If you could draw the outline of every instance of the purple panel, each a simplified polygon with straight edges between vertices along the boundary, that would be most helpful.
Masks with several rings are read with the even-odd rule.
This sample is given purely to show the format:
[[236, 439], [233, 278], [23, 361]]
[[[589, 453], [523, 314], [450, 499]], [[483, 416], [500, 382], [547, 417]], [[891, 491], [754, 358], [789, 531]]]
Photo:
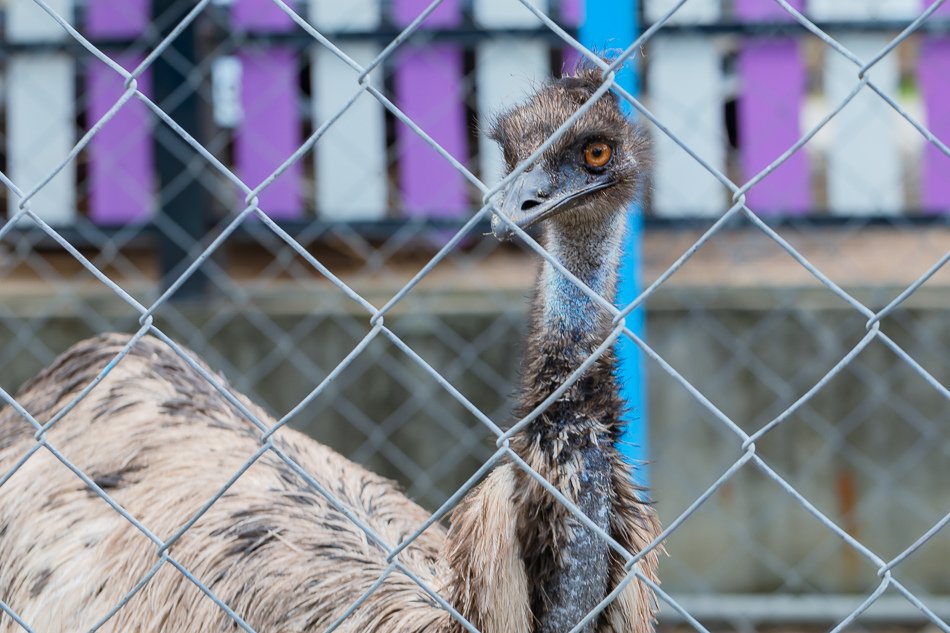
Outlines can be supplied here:
[[581, 59], [582, 55], [570, 46], [564, 46], [562, 52], [561, 74], [566, 75], [572, 73]]
[[[561, 21], [564, 26], [575, 27], [579, 27], [584, 18], [584, 0], [560, 0], [560, 5]], [[562, 46], [562, 56], [561, 71], [562, 75], [572, 72], [581, 58], [581, 54], [569, 45]]]
[[[423, 23], [422, 28], [449, 27], [457, 25], [461, 18], [461, 13], [458, 0], [444, 0]], [[431, 4], [431, 0], [393, 0], [392, 15], [393, 21], [399, 25], [407, 25], [421, 13]]]
[[560, 0], [560, 7], [561, 20], [563, 24], [573, 26], [579, 26], [583, 20], [584, 14], [583, 0]]
[[[561, 16], [561, 25], [569, 27], [579, 27], [584, 19], [584, 0], [561, 0], [560, 4]], [[561, 47], [561, 74], [565, 75], [572, 72], [581, 58], [581, 54], [569, 46], [566, 45]], [[619, 42], [615, 45], [623, 44]], [[598, 52], [595, 48], [594, 53]]]
[[[88, 188], [91, 220], [99, 224], [114, 225], [145, 221], [150, 217], [154, 198], [154, 174], [152, 144], [152, 119], [148, 110], [142, 102], [133, 97], [100, 130], [92, 139], [87, 149], [89, 165]], [[123, 86], [124, 80], [111, 69], [97, 62], [87, 71], [87, 113], [90, 126], [99, 120], [118, 100], [124, 92]], [[113, 59], [127, 68], [133, 68], [143, 60], [139, 55], [114, 55]], [[146, 70], [139, 79], [139, 89], [149, 96], [151, 81], [150, 72]]]
[[[232, 8], [232, 18], [235, 25], [247, 30], [276, 31], [289, 30], [294, 27], [294, 21], [272, 0], [236, 0]], [[287, 0], [286, 4], [295, 9], [295, 2]]]
[[[99, 224], [116, 225], [147, 220], [151, 213], [154, 196], [154, 178], [151, 116], [146, 106], [132, 97], [92, 139], [87, 149], [89, 166], [88, 189], [90, 219]], [[90, 38], [109, 37], [138, 37], [147, 29], [150, 13], [150, 0], [88, 0], [86, 12], [86, 33]], [[96, 61], [89, 66], [87, 73], [87, 116], [91, 126], [103, 116], [123, 94], [123, 80], [112, 70]], [[132, 69], [143, 60], [141, 56], [112, 54], [113, 58], [125, 68]], [[151, 74], [147, 71], [138, 79], [139, 88], [146, 95], [150, 94]]]
[[[467, 159], [467, 138], [464, 102], [462, 57], [460, 49], [447, 45], [429, 45], [423, 48], [404, 47], [400, 54], [395, 76], [396, 105], [447, 151], [462, 162]], [[467, 180], [419, 135], [401, 123], [398, 128], [400, 185], [403, 201], [403, 212], [409, 216], [430, 216], [457, 217], [469, 208]], [[424, 23], [424, 28], [456, 26], [462, 17], [458, 0], [445, 0]], [[397, 24], [405, 25], [412, 21], [430, 4], [430, 0], [393, 0], [392, 17]]]
[[[298, 56], [292, 49], [275, 47], [264, 50], [249, 50], [239, 54], [243, 67], [241, 102], [244, 116], [241, 126], [235, 137], [235, 159], [238, 176], [249, 186], [255, 187], [268, 177], [303, 143], [301, 126], [297, 110], [298, 88]], [[300, 217], [302, 210], [300, 191], [302, 168], [299, 160], [260, 194], [260, 207], [273, 219], [287, 219]]]
[[[397, 103], [401, 110], [455, 158], [464, 162], [467, 155], [461, 51], [447, 45], [436, 45], [424, 49], [406, 50], [401, 56], [395, 79]], [[403, 211], [410, 216], [458, 216], [468, 209], [467, 180], [421, 137], [403, 124], [398, 127], [400, 184], [403, 197]]]
[[[799, 118], [805, 95], [806, 73], [796, 40], [788, 38], [750, 39], [743, 44], [739, 54], [738, 67], [741, 84], [738, 112], [740, 162], [744, 179], [750, 179], [774, 161], [800, 138]], [[811, 205], [807, 159], [804, 150], [799, 150], [747, 193], [749, 207], [758, 212], [803, 214], [808, 211]], [[784, 21], [793, 19], [781, 5], [770, 0], [736, 0], [735, 16], [742, 21]], [[801, 12], [804, 7], [804, 0], [790, 0], [789, 4]]]
[[[926, 124], [930, 131], [945, 144], [950, 145], [950, 81], [947, 76], [950, 65], [950, 37], [927, 37], [922, 44], [918, 69], [920, 85], [925, 105]], [[931, 143], [927, 143], [925, 147], [922, 177], [922, 205], [926, 211], [950, 214], [950, 158]], [[949, 4], [944, 4], [941, 9], [948, 8]]]
[[88, 0], [86, 14], [87, 34], [92, 37], [135, 37], [143, 34], [149, 21], [150, 11], [150, 0], [122, 0], [118, 2], [114, 0]]
[[[800, 139], [799, 119], [805, 96], [806, 74], [796, 41], [787, 39], [764, 39], [747, 42], [739, 53], [738, 66], [741, 83], [741, 92], [738, 108], [738, 134], [743, 177], [748, 180], [767, 166]], [[770, 213], [780, 212], [798, 214], [805, 213], [811, 206], [808, 170], [804, 149], [800, 149], [746, 194], [750, 208], [757, 212]]]
[[[943, 5], [937, 8], [932, 17], [950, 17], [950, 2], [945, 2]], [[937, 0], [925, 0], [924, 3], [925, 8], [929, 7], [934, 4]]]
[[[793, 20], [794, 18], [780, 5], [772, 0], [736, 0], [735, 11], [736, 16], [742, 20], [747, 21], [759, 20], [764, 21]], [[804, 0], [788, 0], [788, 4], [800, 12], [804, 10]]]

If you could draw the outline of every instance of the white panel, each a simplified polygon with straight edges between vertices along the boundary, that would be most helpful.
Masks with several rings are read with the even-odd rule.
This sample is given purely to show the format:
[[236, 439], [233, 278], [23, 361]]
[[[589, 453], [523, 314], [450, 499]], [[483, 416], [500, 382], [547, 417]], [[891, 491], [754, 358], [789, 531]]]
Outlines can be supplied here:
[[[7, 120], [8, 170], [10, 179], [24, 191], [30, 189], [49, 174], [71, 149], [75, 141], [75, 122], [74, 65], [70, 57], [54, 54], [15, 55], [8, 62]], [[54, 225], [68, 224], [73, 219], [76, 207], [75, 192], [75, 162], [71, 161], [55, 178], [44, 186], [31, 200], [32, 209], [47, 222]], [[12, 193], [9, 197], [9, 211], [11, 215], [18, 209], [19, 199]]]
[[477, 103], [480, 129], [482, 133], [478, 135], [480, 172], [483, 182], [492, 187], [504, 176], [505, 168], [502, 154], [496, 143], [486, 136], [496, 114], [525, 99], [540, 84], [548, 80], [550, 76], [548, 50], [545, 45], [536, 43], [519, 43], [508, 41], [494, 41], [480, 45], [476, 53]]
[[[721, 8], [722, 0], [689, 0], [671, 17], [667, 24], [699, 23], [708, 23], [718, 21], [721, 15]], [[671, 10], [678, 0], [645, 0], [645, 11], [646, 19], [650, 22], [655, 22]]]
[[[68, 153], [75, 142], [75, 116], [74, 63], [67, 55], [41, 53], [16, 54], [9, 59], [7, 69], [7, 135], [8, 177], [25, 192], [47, 176]], [[52, 41], [70, 37], [55, 20], [34, 2], [23, 0], [6, 1], [6, 38], [12, 42]], [[33, 210], [50, 224], [68, 224], [75, 215], [75, 165], [70, 163], [30, 201]], [[73, 0], [47, 0], [48, 6], [69, 22], [72, 18]], [[19, 199], [11, 193], [8, 206], [10, 215], [18, 209]]]
[[[828, 200], [832, 212], [848, 214], [895, 214], [900, 212], [903, 205], [901, 155], [899, 149], [900, 136], [909, 124], [875, 93], [866, 87], [831, 121], [833, 136], [828, 147]], [[856, 66], [841, 56], [828, 51], [826, 55], [825, 89], [829, 108], [835, 107], [858, 83]], [[871, 78], [885, 93], [894, 96], [898, 94], [899, 72], [896, 55], [888, 55], [871, 69]], [[838, 34], [836, 39], [862, 59], [869, 59], [888, 42], [887, 36]]]
[[[3, 3], [6, 7], [7, 27], [7, 38], [11, 41], [18, 42], [59, 39], [69, 36], [56, 21], [38, 5], [31, 0], [10, 0]], [[45, 0], [48, 6], [69, 23], [72, 19], [72, 10], [73, 0]]]
[[[501, 151], [495, 142], [487, 137], [487, 133], [496, 115], [523, 100], [550, 77], [549, 49], [546, 44], [506, 40], [486, 42], [480, 45], [476, 51], [476, 76], [479, 128], [483, 133], [478, 134], [480, 175], [483, 181], [491, 187], [504, 176], [505, 167]], [[475, 0], [473, 6], [474, 17], [477, 24], [484, 28], [537, 27], [541, 21], [517, 0]], [[549, 4], [546, 0], [531, 0], [534, 6], [546, 12]]]
[[367, 31], [375, 28], [380, 24], [379, 0], [310, 0], [310, 20], [317, 29], [324, 29], [332, 31]]
[[806, 7], [810, 18], [817, 20], [858, 20], [871, 18], [876, 19], [900, 19], [915, 18], [924, 10], [920, 0], [808, 0]]
[[[318, 214], [325, 219], [350, 221], [378, 219], [385, 216], [387, 208], [387, 153], [386, 149], [383, 106], [371, 95], [364, 92], [317, 142], [315, 159]], [[323, 47], [318, 47], [313, 58], [314, 130], [336, 113], [358, 87], [356, 72]], [[354, 44], [345, 47], [347, 54], [360, 64], [365, 64], [379, 53], [379, 47], [373, 44]]]
[[[648, 64], [649, 105], [657, 119], [701, 157], [720, 171], [724, 171], [726, 138], [723, 122], [722, 109], [724, 88], [719, 53], [709, 38], [677, 36], [670, 38], [655, 38], [646, 57]], [[719, 181], [664, 133], [650, 126], [655, 158], [653, 185], [653, 211], [659, 215], [668, 217], [686, 214], [715, 215], [723, 213], [727, 207], [727, 191]]]
[[212, 111], [215, 124], [220, 127], [229, 128], [236, 128], [240, 126], [244, 115], [241, 100], [243, 66], [239, 57], [232, 55], [222, 55], [213, 59], [211, 67], [212, 99]]
[[[541, 24], [540, 20], [535, 16], [523, 5], [517, 0], [474, 0], [473, 10], [476, 23], [483, 27], [492, 28], [517, 27], [534, 27]], [[531, 4], [546, 13], [548, 9], [548, 0], [531, 0]]]

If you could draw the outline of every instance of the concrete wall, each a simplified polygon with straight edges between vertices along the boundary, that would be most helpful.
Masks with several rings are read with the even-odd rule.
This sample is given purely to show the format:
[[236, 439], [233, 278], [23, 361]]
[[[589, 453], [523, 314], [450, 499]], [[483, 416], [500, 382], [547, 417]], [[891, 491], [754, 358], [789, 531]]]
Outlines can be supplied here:
[[[947, 401], [891, 352], [876, 341], [809, 403], [759, 442], [757, 453], [819, 509], [885, 559], [895, 556], [950, 510], [950, 418]], [[821, 378], [864, 334], [864, 319], [850, 310], [809, 301], [799, 292], [759, 292], [755, 301], [706, 302], [689, 290], [660, 293], [650, 307], [648, 340], [663, 357], [747, 432], [771, 420]], [[423, 504], [433, 509], [480, 465], [492, 446], [479, 422], [391, 343], [379, 339], [331, 387], [299, 415], [293, 424], [382, 474], [398, 479]], [[662, 567], [665, 586], [675, 592], [868, 592], [878, 581], [873, 567], [807, 513], [773, 481], [749, 464], [673, 535]], [[272, 303], [267, 312], [212, 305], [192, 310], [180, 306], [161, 310], [160, 326], [226, 373], [234, 384], [278, 416], [295, 406], [368, 332], [367, 318], [314, 305], [304, 311]], [[519, 359], [524, 316], [519, 296], [485, 298], [476, 309], [409, 309], [386, 322], [417, 353], [499, 424], [505, 422]], [[740, 456], [740, 441], [655, 364], [650, 364], [648, 416], [651, 436], [653, 494], [665, 523], [672, 520]], [[10, 391], [70, 344], [103, 328], [134, 330], [135, 320], [99, 305], [85, 310], [16, 316], [16, 302], [7, 303], [0, 327], [0, 386]], [[885, 324], [886, 331], [944, 384], [950, 383], [950, 322], [945, 308], [924, 305], [900, 311]], [[950, 534], [943, 532], [898, 569], [900, 577], [935, 594], [950, 592], [946, 563], [950, 556]]]

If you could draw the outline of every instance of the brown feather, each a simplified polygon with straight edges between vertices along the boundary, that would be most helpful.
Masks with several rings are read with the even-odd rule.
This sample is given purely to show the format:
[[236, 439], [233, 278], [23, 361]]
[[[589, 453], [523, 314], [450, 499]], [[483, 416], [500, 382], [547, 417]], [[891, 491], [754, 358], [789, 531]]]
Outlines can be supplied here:
[[[227, 401], [166, 345], [146, 336], [78, 406], [50, 430], [49, 441], [94, 479], [108, 482], [107, 493], [160, 538], [170, 537], [259, 447], [259, 434]], [[275, 455], [267, 453], [171, 548], [171, 554], [259, 631], [322, 631], [383, 573], [386, 554]], [[38, 631], [88, 630], [157, 562], [156, 546], [104, 503], [49, 453], [40, 449], [0, 490], [0, 581], [4, 600]], [[297, 432], [283, 429], [274, 442], [391, 545], [399, 542], [425, 521], [429, 514], [404, 497], [394, 485]], [[168, 564], [109, 624], [106, 630], [233, 630], [227, 615]], [[39, 420], [47, 420], [97, 374], [128, 340], [124, 335], [107, 335], [78, 344], [22, 389], [16, 399]], [[448, 616], [409, 577], [395, 572], [346, 623], [342, 631], [431, 631], [446, 627]], [[445, 536], [441, 526], [432, 526], [399, 558], [428, 584], [437, 586], [449, 573], [441, 558]], [[12, 438], [0, 452], [0, 472], [6, 472], [32, 444], [32, 427], [8, 407], [0, 416], [3, 437]], [[275, 422], [251, 402], [241, 399], [262, 421]], [[10, 618], [2, 617], [0, 631], [17, 630]]]

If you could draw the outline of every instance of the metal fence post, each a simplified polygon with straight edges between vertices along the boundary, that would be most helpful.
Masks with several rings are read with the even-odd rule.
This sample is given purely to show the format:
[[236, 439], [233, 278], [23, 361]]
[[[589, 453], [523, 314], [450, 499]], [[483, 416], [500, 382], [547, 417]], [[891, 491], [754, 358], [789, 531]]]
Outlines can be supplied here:
[[[648, 454], [648, 428], [645, 375], [643, 354], [635, 344], [625, 337], [621, 337], [617, 347], [620, 364], [621, 391], [628, 404], [627, 424], [624, 437], [624, 453], [637, 466], [634, 477], [639, 485], [647, 486], [650, 480], [646, 462]], [[610, 0], [587, 0], [585, 7], [586, 13], [580, 28], [580, 41], [591, 50], [602, 53], [629, 45], [638, 35], [638, 0], [617, 3]], [[637, 203], [630, 209], [617, 301], [621, 308], [632, 302], [641, 291], [640, 279], [641, 237], [643, 223], [641, 205]], [[624, 65], [617, 76], [617, 83], [634, 96], [638, 93], [638, 79], [633, 60]], [[627, 323], [631, 330], [641, 337], [645, 335], [645, 311], [642, 304], [627, 317]], [[630, 104], [622, 101], [628, 115], [633, 113]]]
[[[199, 180], [206, 164], [194, 167], [195, 153], [179, 134], [166, 125], [158, 123], [154, 133], [158, 196], [157, 214], [164, 217], [165, 222], [159, 221], [159, 260], [163, 288], [170, 286], [190, 262], [186, 260], [192, 247], [204, 236], [208, 224], [211, 196]], [[152, 65], [154, 102], [193, 138], [205, 145], [200, 98], [197, 89], [188, 89], [188, 71], [199, 66], [197, 31], [192, 21], [169, 45], [165, 54], [156, 58]], [[161, 38], [167, 36], [186, 16], [191, 7], [175, 0], [151, 0], [152, 23], [160, 29]], [[208, 285], [208, 277], [199, 270], [183, 283], [174, 295], [175, 299], [195, 298], [204, 294]]]

